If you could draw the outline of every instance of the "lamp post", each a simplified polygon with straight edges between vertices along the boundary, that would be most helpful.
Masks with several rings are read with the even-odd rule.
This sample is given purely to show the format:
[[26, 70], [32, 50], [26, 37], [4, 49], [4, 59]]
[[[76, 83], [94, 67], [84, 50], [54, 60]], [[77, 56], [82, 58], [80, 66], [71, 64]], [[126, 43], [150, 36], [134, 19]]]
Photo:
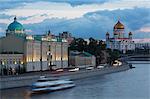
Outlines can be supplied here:
[[52, 56], [50, 51], [48, 51], [47, 54], [48, 60], [47, 58], [48, 64], [48, 66], [50, 70], [52, 69], [51, 65], [52, 67], [51, 62], [51, 56]]
[[41, 74], [42, 76], [42, 68], [43, 70], [42, 65], [42, 41], [41, 39], [40, 50], [41, 51], [40, 54], [41, 52], [40, 58], [40, 62], [41, 70], [40, 68]]
[[3, 75], [3, 68], [2, 61], [0, 61], [0, 64], [1, 68], [0, 66], [1, 71], [0, 74]]
[[62, 40], [61, 43], [61, 68], [63, 68], [63, 49], [62, 44], [63, 46]]

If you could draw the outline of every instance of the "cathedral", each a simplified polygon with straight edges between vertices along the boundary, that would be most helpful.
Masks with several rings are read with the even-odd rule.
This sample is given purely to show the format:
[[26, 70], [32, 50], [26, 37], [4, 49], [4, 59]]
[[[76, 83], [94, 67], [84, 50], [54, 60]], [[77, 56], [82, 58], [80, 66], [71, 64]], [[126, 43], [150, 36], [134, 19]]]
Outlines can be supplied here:
[[51, 68], [55, 69], [60, 68], [66, 68], [68, 65], [68, 44], [66, 39], [58, 37], [54, 37], [50, 32], [50, 30], [48, 33], [41, 35], [28, 35], [25, 30], [22, 24], [18, 22], [16, 17], [15, 17], [13, 22], [8, 25], [6, 32], [6, 36], [0, 38], [0, 66], [1, 70], [10, 68], [12, 69], [25, 68], [26, 72], [34, 71], [47, 70], [51, 69]]
[[119, 50], [124, 53], [125, 53], [129, 50], [135, 50], [135, 44], [133, 40], [132, 39], [132, 32], [130, 32], [128, 33], [128, 37], [125, 37], [125, 28], [123, 24], [119, 21], [115, 24], [115, 25], [113, 29], [113, 37], [111, 38], [109, 33], [107, 31], [106, 36], [106, 42], [107, 48], [109, 48], [113, 50], [115, 49]]

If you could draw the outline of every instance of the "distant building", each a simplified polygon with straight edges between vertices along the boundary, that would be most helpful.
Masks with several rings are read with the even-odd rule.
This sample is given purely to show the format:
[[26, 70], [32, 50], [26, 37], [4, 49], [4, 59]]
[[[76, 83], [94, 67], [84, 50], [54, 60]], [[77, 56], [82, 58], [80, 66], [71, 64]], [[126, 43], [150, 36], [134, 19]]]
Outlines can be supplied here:
[[27, 72], [32, 71], [34, 71], [47, 70], [51, 68], [64, 68], [68, 66], [68, 44], [66, 39], [64, 38], [55, 38], [54, 35], [50, 34], [50, 32], [44, 35], [27, 35], [23, 26], [23, 25], [18, 22], [17, 21], [16, 16], [11, 24], [10, 23], [6, 31], [6, 36], [0, 38], [0, 68], [2, 69], [11, 67], [12, 68], [19, 68], [16, 66], [24, 66]]
[[135, 39], [135, 48], [142, 49], [150, 49], [150, 39]]
[[96, 60], [95, 56], [89, 53], [85, 52], [71, 51], [69, 57], [69, 65], [72, 66], [78, 67], [83, 68], [81, 67], [95, 66], [96, 64]]
[[110, 35], [107, 31], [106, 36], [106, 40], [107, 48], [109, 48], [113, 50], [116, 49], [122, 51], [124, 53], [126, 53], [127, 50], [135, 50], [135, 44], [133, 40], [132, 39], [132, 32], [130, 32], [128, 33], [128, 37], [123, 36], [125, 35], [125, 28], [123, 24], [119, 21], [115, 24], [113, 31], [113, 36], [114, 37], [110, 38]]
[[70, 33], [66, 31], [67, 32], [60, 33], [59, 36], [61, 38], [63, 38], [67, 40], [68, 44], [72, 44], [71, 43], [74, 39], [74, 37], [72, 37], [71, 33]]

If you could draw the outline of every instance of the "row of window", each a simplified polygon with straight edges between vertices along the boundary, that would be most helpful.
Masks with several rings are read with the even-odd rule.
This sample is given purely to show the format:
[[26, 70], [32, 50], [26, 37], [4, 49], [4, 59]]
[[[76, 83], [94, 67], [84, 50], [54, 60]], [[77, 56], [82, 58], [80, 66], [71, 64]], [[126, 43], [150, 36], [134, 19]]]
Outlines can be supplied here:
[[1, 58], [0, 63], [1, 64], [3, 65], [8, 64], [23, 64], [23, 61], [21, 60], [15, 60], [9, 59], [5, 60], [7, 59], [2, 60]]

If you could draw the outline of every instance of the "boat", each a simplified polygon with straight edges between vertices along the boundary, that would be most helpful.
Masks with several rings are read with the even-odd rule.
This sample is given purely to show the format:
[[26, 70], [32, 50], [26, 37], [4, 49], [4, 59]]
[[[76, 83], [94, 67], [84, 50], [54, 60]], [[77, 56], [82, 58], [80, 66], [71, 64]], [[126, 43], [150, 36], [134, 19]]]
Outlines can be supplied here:
[[68, 79], [63, 79], [53, 78], [49, 78], [43, 77], [41, 78], [31, 85], [31, 94], [43, 93], [47, 92], [51, 92], [59, 90], [67, 89], [70, 88], [75, 87], [75, 86], [74, 82]]

